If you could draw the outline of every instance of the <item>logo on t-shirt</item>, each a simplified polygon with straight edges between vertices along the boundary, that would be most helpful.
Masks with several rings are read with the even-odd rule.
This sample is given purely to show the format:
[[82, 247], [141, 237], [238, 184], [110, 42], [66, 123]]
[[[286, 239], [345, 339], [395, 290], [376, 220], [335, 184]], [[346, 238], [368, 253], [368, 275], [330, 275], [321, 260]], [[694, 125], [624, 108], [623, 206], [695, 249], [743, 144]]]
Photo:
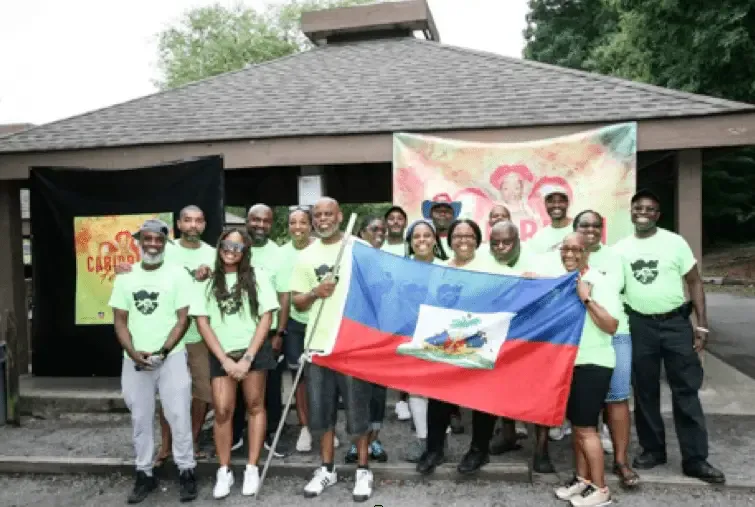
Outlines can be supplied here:
[[218, 300], [218, 304], [223, 314], [228, 315], [234, 315], [238, 313], [241, 309], [243, 305], [241, 299], [233, 296], [234, 295], [230, 294], [223, 297]]
[[198, 268], [193, 270], [186, 266], [184, 266], [184, 268], [187, 272], [193, 281], [195, 279]]
[[635, 279], [642, 284], [647, 285], [653, 283], [657, 277], [659, 272], [658, 267], [658, 260], [648, 260], [640, 259], [630, 264]]
[[133, 296], [135, 306], [138, 311], [144, 315], [150, 315], [158, 308], [159, 304], [158, 305], [159, 292], [149, 292], [145, 290], [141, 290], [132, 294]]
[[322, 281], [324, 277], [333, 271], [333, 266], [328, 266], [324, 264], [314, 269], [318, 282]]

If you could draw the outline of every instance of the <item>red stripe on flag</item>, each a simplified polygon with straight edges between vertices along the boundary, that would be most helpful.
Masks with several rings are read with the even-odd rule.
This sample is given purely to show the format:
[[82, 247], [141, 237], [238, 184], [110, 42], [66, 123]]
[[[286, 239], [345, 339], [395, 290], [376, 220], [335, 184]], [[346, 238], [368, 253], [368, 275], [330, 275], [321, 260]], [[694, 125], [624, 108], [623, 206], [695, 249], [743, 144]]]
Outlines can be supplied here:
[[314, 356], [313, 363], [371, 382], [417, 395], [425, 396], [517, 420], [550, 426], [559, 426], [563, 421], [571, 380], [577, 347], [508, 338], [501, 349], [495, 368], [490, 370], [464, 368], [449, 364], [429, 361], [395, 353], [399, 344], [409, 342], [409, 338], [385, 333], [348, 319], [343, 319], [333, 352], [327, 356]]

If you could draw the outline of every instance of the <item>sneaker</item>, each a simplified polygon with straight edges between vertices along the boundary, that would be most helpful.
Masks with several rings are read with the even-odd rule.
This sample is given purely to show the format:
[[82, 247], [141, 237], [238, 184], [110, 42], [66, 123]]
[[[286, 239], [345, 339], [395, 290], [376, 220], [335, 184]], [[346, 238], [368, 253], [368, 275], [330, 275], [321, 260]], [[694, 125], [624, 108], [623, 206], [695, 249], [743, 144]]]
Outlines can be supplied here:
[[360, 468], [356, 469], [355, 484], [353, 491], [353, 500], [356, 502], [362, 502], [368, 500], [371, 496], [373, 488], [373, 475], [371, 471], [367, 469]]
[[196, 499], [198, 494], [196, 478], [193, 470], [184, 470], [180, 472], [179, 481], [180, 486], [179, 490], [180, 502], [187, 502]]
[[339, 448], [340, 446], [340, 442], [337, 436], [337, 435], [334, 434], [333, 441], [334, 439], [334, 448]]
[[257, 466], [249, 464], [247, 464], [245, 469], [242, 490], [242, 496], [251, 496], [256, 494], [259, 488], [260, 481], [259, 470]]
[[614, 450], [612, 440], [610, 434], [610, 432], [605, 424], [604, 426], [603, 424], [600, 437], [603, 449], [605, 454], [613, 454]]
[[558, 441], [562, 440], [565, 436], [565, 432], [563, 428], [564, 427], [554, 427], [549, 429], [548, 434], [549, 439], [554, 441]]
[[[287, 454], [280, 440], [279, 440], [273, 455], [276, 458], [284, 458]], [[271, 451], [272, 445], [274, 438], [271, 434], [264, 441], [264, 447], [268, 452]]]
[[517, 421], [515, 425], [515, 431], [518, 438], [526, 438], [528, 435], [528, 430], [525, 424], [521, 422]]
[[333, 472], [328, 472], [326, 467], [320, 466], [314, 473], [313, 477], [305, 487], [304, 490], [304, 496], [307, 498], [312, 498], [318, 496], [327, 488], [337, 483], [337, 475], [334, 467]]
[[426, 439], [415, 439], [409, 443], [404, 459], [408, 462], [413, 463], [418, 463], [422, 455], [426, 449]]
[[207, 414], [203, 423], [201, 430], [203, 431], [207, 431], [212, 429], [214, 425], [214, 423], [215, 415], [214, 410], [211, 409]]
[[568, 500], [575, 496], [580, 495], [588, 488], [589, 484], [582, 479], [575, 476], [569, 482], [555, 490], [556, 497], [561, 500]]
[[306, 426], [303, 426], [300, 431], [300, 433], [296, 443], [296, 452], [310, 452], [312, 449], [312, 436], [310, 432]]
[[580, 494], [570, 498], [570, 502], [573, 507], [603, 507], [612, 504], [612, 499], [608, 488], [600, 489], [591, 484], [588, 484], [584, 491]]
[[351, 444], [351, 446], [346, 454], [344, 459], [346, 464], [353, 464], [357, 462], [358, 460], [358, 450], [356, 445], [355, 444]]
[[369, 457], [374, 460], [383, 463], [387, 462], [388, 458], [387, 454], [384, 449], [381, 442], [379, 440], [375, 440], [370, 443], [369, 450]]
[[227, 466], [221, 466], [216, 473], [216, 482], [213, 491], [213, 497], [216, 499], [222, 499], [229, 495], [234, 482], [234, 478], [233, 474]]
[[399, 421], [405, 421], [411, 419], [411, 412], [408, 403], [405, 401], [400, 401], [396, 403], [395, 412]]
[[132, 491], [129, 495], [127, 501], [128, 504], [135, 504], [140, 503], [145, 500], [150, 493], [157, 488], [157, 479], [152, 475], [148, 476], [144, 471], [137, 471], [135, 483]]
[[239, 440], [232, 445], [231, 450], [232, 452], [237, 450], [241, 448], [244, 444], [244, 440], [242, 436]]

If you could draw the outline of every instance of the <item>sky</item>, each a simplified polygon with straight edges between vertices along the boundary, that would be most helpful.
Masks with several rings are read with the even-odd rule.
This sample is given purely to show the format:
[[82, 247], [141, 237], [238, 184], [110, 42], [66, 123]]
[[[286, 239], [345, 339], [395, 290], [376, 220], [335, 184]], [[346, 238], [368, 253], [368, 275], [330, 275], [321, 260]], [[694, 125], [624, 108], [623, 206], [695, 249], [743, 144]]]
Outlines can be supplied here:
[[[0, 123], [47, 123], [126, 101], [156, 92], [153, 82], [159, 75], [156, 65], [157, 45], [156, 34], [176, 21], [186, 10], [215, 3], [231, 6], [239, 0], [130, 0], [126, 2], [95, 0], [0, 0]], [[523, 35], [528, 0], [427, 0], [444, 43], [520, 58], [524, 44]], [[242, 4], [259, 7], [284, 0], [242, 0]]]

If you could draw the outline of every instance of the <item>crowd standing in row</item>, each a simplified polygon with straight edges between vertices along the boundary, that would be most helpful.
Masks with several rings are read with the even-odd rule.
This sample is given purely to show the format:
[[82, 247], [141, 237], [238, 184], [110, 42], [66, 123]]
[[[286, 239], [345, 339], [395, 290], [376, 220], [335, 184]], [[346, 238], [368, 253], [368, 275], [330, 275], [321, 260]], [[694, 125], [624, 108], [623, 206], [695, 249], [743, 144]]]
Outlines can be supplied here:
[[[132, 416], [137, 478], [128, 503], [141, 503], [158, 484], [152, 469], [171, 457], [179, 468], [181, 501], [196, 499], [197, 437], [210, 407], [214, 412], [214, 438], [219, 464], [213, 494], [216, 499], [229, 495], [235, 479], [230, 467], [231, 450], [243, 446], [245, 426], [249, 460], [243, 473], [242, 495], [254, 495], [260, 486], [259, 460], [263, 446], [272, 452], [272, 437], [282, 416], [282, 376], [287, 368], [294, 376], [313, 333], [329, 334], [339, 323], [323, 315], [315, 329], [307, 322], [330, 297], [340, 297], [347, 289], [332, 274], [343, 238], [341, 209], [335, 199], [323, 198], [311, 207], [292, 206], [289, 210], [289, 242], [280, 248], [270, 238], [274, 212], [260, 203], [249, 210], [246, 230], [224, 231], [215, 249], [200, 240], [206, 224], [201, 210], [193, 205], [182, 209], [179, 219], [180, 240], [169, 240], [168, 224], [149, 219], [135, 235], [143, 252], [140, 264], [119, 266], [111, 300], [117, 337], [124, 350], [121, 388]], [[640, 479], [634, 469], [648, 469], [666, 463], [666, 440], [660, 409], [660, 368], [663, 361], [671, 390], [684, 474], [714, 483], [724, 483], [724, 475], [708, 463], [708, 436], [698, 393], [703, 379], [698, 355], [708, 337], [704, 292], [696, 261], [684, 238], [658, 227], [660, 200], [648, 190], [633, 195], [630, 210], [635, 233], [610, 248], [601, 244], [604, 221], [597, 211], [585, 210], [570, 218], [567, 193], [555, 186], [544, 197], [551, 223], [524, 245], [505, 205], [492, 208], [489, 218], [489, 242], [485, 245], [479, 224], [459, 218], [460, 204], [441, 197], [423, 203], [423, 218], [408, 225], [405, 211], [395, 206], [383, 217], [364, 218], [357, 234], [370, 245], [414, 260], [500, 275], [551, 277], [579, 271], [577, 294], [585, 305], [586, 317], [576, 360], [566, 414], [567, 423], [561, 428], [537, 427], [533, 469], [541, 473], [555, 473], [548, 451], [548, 441], [572, 432], [576, 476], [554, 494], [576, 506], [602, 506], [612, 502], [604, 477], [604, 451], [614, 452], [613, 470], [625, 487], [635, 487]], [[309, 452], [317, 438], [322, 462], [304, 489], [304, 496], [315, 497], [338, 481], [333, 454], [339, 443], [334, 431], [340, 401], [343, 405], [350, 445], [345, 462], [357, 464], [353, 500], [364, 501], [371, 497], [374, 483], [368, 460], [387, 461], [379, 436], [386, 410], [386, 388], [309, 363], [295, 394], [299, 428], [296, 452]], [[444, 459], [447, 433], [464, 433], [459, 406], [402, 392], [395, 411], [400, 420], [412, 420], [417, 439], [404, 456], [422, 474], [431, 474]], [[471, 446], [457, 467], [460, 474], [473, 474], [489, 461], [489, 456], [519, 449], [524, 425], [504, 418], [496, 435], [497, 416], [473, 410]], [[629, 402], [634, 386], [635, 422], [641, 451], [630, 467], [628, 453], [631, 428]], [[162, 445], [154, 463], [153, 419], [156, 391], [161, 397]], [[601, 417], [611, 434], [601, 436]], [[689, 321], [694, 310], [697, 326]], [[685, 285], [692, 301], [685, 301]]]

